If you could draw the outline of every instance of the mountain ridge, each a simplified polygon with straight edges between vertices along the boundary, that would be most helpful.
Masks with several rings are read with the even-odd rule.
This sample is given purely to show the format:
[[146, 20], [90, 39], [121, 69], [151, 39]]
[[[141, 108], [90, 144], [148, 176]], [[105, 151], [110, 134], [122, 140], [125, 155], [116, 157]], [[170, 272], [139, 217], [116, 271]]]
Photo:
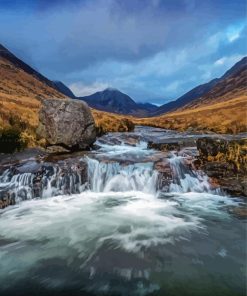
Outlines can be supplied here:
[[238, 74], [240, 72], [245, 70], [247, 66], [247, 57], [243, 57], [241, 60], [236, 63], [229, 69], [219, 78], [216, 78], [208, 82], [195, 87], [181, 96], [177, 99], [175, 100], [162, 105], [154, 112], [150, 115], [153, 116], [160, 115], [175, 111], [180, 109], [181, 108], [186, 108], [187, 105], [192, 107], [193, 102], [196, 102], [196, 100], [201, 98], [205, 96], [217, 85], [226, 79]]
[[97, 92], [88, 96], [78, 97], [78, 99], [82, 100], [88, 103], [90, 107], [106, 112], [111, 112], [119, 114], [123, 114], [137, 116], [147, 116], [150, 110], [154, 110], [158, 107], [150, 103], [138, 103], [134, 101], [131, 97], [115, 88], [107, 88]]

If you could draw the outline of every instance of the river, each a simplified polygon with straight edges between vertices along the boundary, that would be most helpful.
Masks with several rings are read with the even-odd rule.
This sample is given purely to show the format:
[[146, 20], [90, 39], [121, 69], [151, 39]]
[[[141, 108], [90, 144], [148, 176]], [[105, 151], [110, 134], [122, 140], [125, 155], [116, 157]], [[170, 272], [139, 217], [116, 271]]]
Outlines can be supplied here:
[[[156, 295], [160, 296], [181, 295], [197, 296], [204, 295], [246, 295], [246, 220], [233, 213], [234, 209], [243, 207], [244, 199], [227, 195], [218, 188], [212, 187], [205, 173], [193, 170], [187, 161], [196, 155], [195, 147], [188, 147], [180, 153], [172, 152], [166, 153], [147, 148], [147, 142], [155, 138], [164, 139], [175, 139], [179, 133], [152, 128], [138, 127], [133, 133], [110, 134], [98, 139], [95, 151], [68, 156], [71, 166], [66, 172], [56, 165], [63, 157], [50, 161], [31, 157], [14, 165], [5, 165], [0, 177], [0, 191], [15, 195], [16, 204], [0, 210], [0, 295], [80, 295], [84, 296], [109, 295]], [[39, 179], [43, 185], [39, 192], [34, 193], [34, 167], [45, 166], [46, 174]], [[172, 179], [168, 182], [165, 177], [161, 178], [160, 166], [163, 162], [165, 169], [170, 168]], [[85, 164], [86, 176], [82, 177], [76, 165], [80, 161]]]

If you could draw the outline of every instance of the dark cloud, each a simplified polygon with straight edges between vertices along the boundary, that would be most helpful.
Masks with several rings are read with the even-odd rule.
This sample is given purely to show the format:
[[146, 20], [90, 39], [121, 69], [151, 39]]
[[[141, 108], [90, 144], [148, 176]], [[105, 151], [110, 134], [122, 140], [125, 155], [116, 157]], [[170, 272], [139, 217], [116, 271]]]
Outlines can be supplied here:
[[[0, 24], [1, 28], [0, 37], [3, 43], [27, 62], [31, 64], [50, 77], [71, 82], [82, 79], [89, 83], [101, 79], [103, 84], [113, 80], [115, 74], [118, 83], [122, 82], [126, 89], [143, 95], [160, 97], [155, 91], [148, 92], [146, 86], [157, 88], [160, 84], [160, 90], [166, 92], [162, 85], [167, 84], [168, 90], [176, 87], [172, 83], [176, 75], [179, 81], [185, 72], [176, 72], [172, 74], [157, 75], [152, 69], [153, 62], [157, 68], [172, 68], [172, 63], [169, 59], [184, 55], [185, 49], [190, 48], [192, 56], [186, 52], [186, 58], [191, 61], [191, 65], [201, 62], [202, 66], [217, 59], [225, 52], [232, 55], [237, 52], [243, 54], [245, 50], [241, 37], [234, 43], [225, 42], [214, 37], [211, 42], [220, 44], [221, 50], [215, 45], [202, 45], [206, 41], [232, 24], [244, 22], [245, 16], [245, 0], [228, 1], [224, 0], [210, 0], [206, 1], [196, 0], [86, 0], [36, 0], [9, 1], [1, 0], [0, 13]], [[192, 84], [188, 83], [177, 83], [177, 93]], [[132, 72], [148, 77], [139, 81], [130, 76]], [[115, 61], [117, 65], [130, 69], [123, 73], [111, 65]], [[129, 78], [136, 82], [136, 87], [126, 82]], [[160, 63], [165, 63], [159, 67], [158, 53], [162, 53]], [[203, 71], [198, 68], [197, 73], [203, 75]], [[150, 75], [157, 80], [157, 84], [151, 79]], [[186, 70], [193, 72], [190, 65]], [[186, 69], [181, 64], [178, 68]], [[106, 73], [101, 69], [104, 65]]]

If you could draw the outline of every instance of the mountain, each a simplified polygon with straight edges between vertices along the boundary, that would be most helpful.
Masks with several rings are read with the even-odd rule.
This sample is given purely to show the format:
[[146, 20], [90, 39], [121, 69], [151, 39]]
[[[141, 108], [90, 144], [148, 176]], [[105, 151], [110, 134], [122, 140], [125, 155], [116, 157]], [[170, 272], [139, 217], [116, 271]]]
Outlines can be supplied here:
[[[38, 123], [38, 115], [41, 104], [40, 99], [53, 98], [62, 98], [75, 97], [71, 91], [61, 82], [53, 82], [28, 65], [13, 54], [6, 48], [0, 44], [0, 131], [0, 141], [2, 132], [21, 132], [21, 137], [22, 141], [33, 147], [33, 146], [37, 145], [36, 130]], [[116, 131], [127, 131], [133, 128], [133, 123], [124, 116], [120, 116], [116, 114], [105, 113], [101, 111], [92, 110], [98, 130], [101, 132]], [[38, 144], [43, 145], [40, 141]]]
[[18, 58], [2, 45], [0, 45], [0, 107], [0, 128], [11, 125], [13, 125], [13, 121], [18, 121], [20, 120], [29, 126], [33, 128], [37, 125], [38, 119], [38, 111], [40, 104], [39, 98], [65, 98], [66, 96], [57, 90], [55, 84], [51, 81]]
[[66, 86], [63, 82], [59, 81], [53, 81], [53, 83], [54, 83], [57, 90], [58, 90], [66, 96], [70, 97], [71, 98], [76, 98], [76, 97], [70, 89], [70, 88]]
[[[198, 86], [194, 88], [180, 97], [176, 100], [165, 104], [161, 106], [150, 115], [154, 116], [159, 115], [174, 111], [180, 108], [185, 108], [189, 103], [191, 107], [194, 101], [196, 105], [196, 100], [210, 95], [211, 90], [212, 91], [211, 95], [215, 95], [218, 91], [215, 92], [213, 89], [216, 89], [220, 87], [224, 89], [225, 86], [225, 92], [229, 92], [230, 84], [226, 86], [228, 83], [227, 79], [235, 75], [239, 75], [240, 72], [246, 69], [247, 56], [242, 59], [242, 60], [237, 63], [230, 69], [220, 78], [216, 78], [207, 83]], [[217, 95], [222, 96], [222, 92]], [[234, 86], [232, 83], [232, 87], [237, 87], [239, 86]]]
[[7, 95], [11, 95], [31, 97], [35, 98], [44, 97], [66, 97], [58, 91], [54, 83], [28, 65], [18, 58], [2, 45], [0, 43], [0, 72], [1, 76], [0, 87], [0, 96]]
[[139, 108], [144, 109], [147, 111], [152, 112], [153, 112], [159, 108], [155, 105], [150, 103], [137, 103], [139, 107]]
[[189, 129], [198, 131], [208, 132], [210, 131], [220, 133], [232, 133], [247, 132], [247, 124], [246, 120], [247, 116], [246, 109], [247, 111], [247, 58], [245, 57], [225, 73], [221, 78], [217, 79], [213, 86], [210, 85], [209, 90], [198, 98], [192, 100], [183, 106], [174, 110], [159, 116], [142, 119], [135, 119], [135, 124], [140, 124], [151, 125], [168, 129], [172, 129], [185, 130]]
[[159, 108], [152, 113], [152, 116], [154, 116], [170, 112], [175, 110], [202, 96], [208, 92], [218, 81], [219, 79], [216, 78], [207, 83], [198, 86], [194, 88], [180, 97], [176, 100], [165, 104], [160, 106]]
[[197, 99], [192, 101], [184, 106], [183, 105], [182, 111], [183, 109], [194, 108], [199, 106], [201, 107], [205, 105], [209, 105], [213, 103], [227, 102], [233, 98], [239, 97], [246, 94], [247, 88], [247, 57], [244, 57], [223, 75], [211, 89], [206, 93]]
[[147, 103], [141, 104], [143, 103], [137, 103], [131, 98], [127, 95], [116, 89], [111, 88], [107, 88], [106, 90], [100, 91], [88, 96], [77, 98], [87, 102], [90, 107], [107, 112], [109, 112], [121, 114], [125, 114], [139, 116], [146, 116], [152, 108], [154, 111], [157, 107], [151, 104]]

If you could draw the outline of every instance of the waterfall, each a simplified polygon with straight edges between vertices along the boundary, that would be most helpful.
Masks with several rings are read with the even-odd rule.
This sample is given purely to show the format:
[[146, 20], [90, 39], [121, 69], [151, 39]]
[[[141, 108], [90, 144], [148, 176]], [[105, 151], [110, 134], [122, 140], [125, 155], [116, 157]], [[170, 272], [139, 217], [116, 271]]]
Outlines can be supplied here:
[[0, 177], [0, 200], [4, 198], [10, 198], [17, 202], [24, 200], [35, 198], [45, 198], [58, 195], [65, 194], [69, 194], [78, 193], [82, 192], [85, 188], [86, 180], [83, 179], [82, 174], [83, 172], [74, 166], [63, 168], [56, 166], [44, 166], [38, 171], [34, 173], [20, 173], [16, 172], [13, 168], [6, 169]]
[[15, 168], [10, 168], [4, 171], [0, 177], [0, 200], [7, 197], [7, 199], [11, 198], [15, 202], [36, 198], [46, 198], [54, 196], [80, 193], [88, 189], [94, 192], [115, 192], [138, 191], [155, 194], [157, 189], [157, 184], [158, 174], [153, 168], [153, 163], [140, 163], [128, 165], [122, 165], [117, 162], [100, 162], [97, 160], [86, 157], [81, 160], [84, 165], [80, 170], [76, 165], [68, 166], [67, 164], [62, 167], [58, 165], [44, 165], [37, 172], [31, 173], [19, 173]]
[[100, 162], [95, 159], [87, 158], [88, 170], [89, 186], [92, 191], [97, 192], [106, 192], [115, 191], [119, 192], [134, 191], [141, 191], [147, 193], [155, 193], [157, 189], [157, 180], [158, 174], [153, 167], [153, 163], [139, 163], [128, 165], [121, 165], [117, 162]]
[[210, 184], [208, 180], [208, 176], [206, 175], [202, 172], [195, 171], [187, 165], [186, 166], [185, 159], [187, 158], [173, 154], [171, 158], [169, 160], [172, 172], [173, 180], [174, 181], [170, 184], [170, 188], [169, 191], [172, 192], [179, 192], [183, 193], [188, 192], [204, 192], [215, 193], [215, 190], [212, 190]]

